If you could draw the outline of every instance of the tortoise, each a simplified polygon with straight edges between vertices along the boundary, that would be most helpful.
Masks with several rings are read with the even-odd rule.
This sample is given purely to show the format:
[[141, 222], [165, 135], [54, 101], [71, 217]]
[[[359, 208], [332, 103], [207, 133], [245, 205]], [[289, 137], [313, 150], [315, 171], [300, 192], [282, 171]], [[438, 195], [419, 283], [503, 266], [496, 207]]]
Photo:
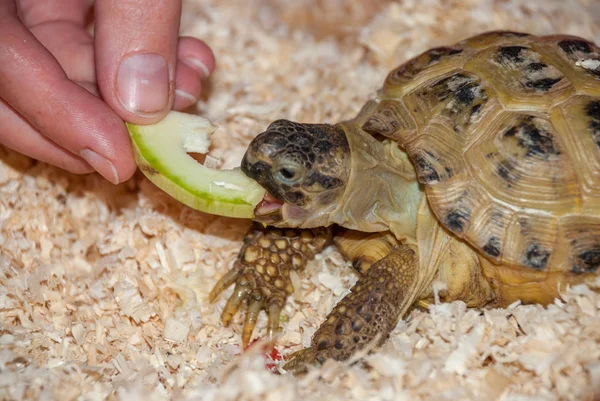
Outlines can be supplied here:
[[294, 292], [289, 271], [301, 271], [316, 254], [332, 243], [360, 275], [349, 294], [337, 304], [314, 335], [310, 347], [292, 354], [284, 369], [298, 372], [329, 359], [346, 360], [367, 346], [381, 346], [411, 306], [433, 302], [433, 280], [443, 281], [445, 289], [439, 293], [441, 301], [463, 300], [468, 307], [504, 307], [514, 302], [547, 304], [559, 297], [566, 286], [591, 280], [600, 274], [600, 47], [586, 39], [565, 35], [539, 36], [520, 32], [493, 31], [476, 35], [452, 45], [430, 49], [392, 70], [374, 99], [369, 100], [355, 118], [335, 124], [299, 123], [280, 118], [252, 140], [242, 160], [242, 170], [269, 192], [255, 210], [255, 218], [233, 268], [216, 284], [209, 297], [211, 301], [235, 282], [235, 288], [222, 313], [222, 323], [228, 325], [244, 303], [247, 309], [242, 335], [244, 348], [249, 342], [261, 309], [268, 313], [267, 334], [272, 339], [279, 328], [279, 316], [287, 297]]

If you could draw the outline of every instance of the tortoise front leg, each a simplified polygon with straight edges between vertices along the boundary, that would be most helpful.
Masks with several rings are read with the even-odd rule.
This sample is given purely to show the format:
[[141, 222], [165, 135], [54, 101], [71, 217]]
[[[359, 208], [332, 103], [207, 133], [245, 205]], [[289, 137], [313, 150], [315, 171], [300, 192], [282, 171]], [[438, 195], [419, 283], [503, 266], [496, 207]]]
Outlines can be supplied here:
[[371, 266], [352, 288], [350, 293], [338, 303], [314, 335], [310, 347], [294, 353], [283, 369], [293, 372], [305, 371], [307, 365], [323, 363], [328, 359], [347, 360], [354, 354], [373, 342], [378, 346], [382, 345], [396, 325], [398, 321], [418, 295], [416, 288], [418, 272], [418, 256], [416, 247], [409, 245], [400, 245], [391, 249], [388, 255]]
[[267, 336], [272, 339], [279, 328], [279, 317], [287, 297], [294, 292], [290, 277], [290, 270], [302, 271], [308, 262], [330, 242], [331, 234], [329, 229], [321, 228], [309, 230], [293, 229], [279, 229], [271, 227], [265, 227], [255, 222], [246, 235], [234, 266], [215, 286], [208, 297], [211, 303], [225, 290], [235, 282], [235, 288], [222, 313], [221, 318], [223, 325], [228, 326], [242, 304], [248, 304], [242, 335], [242, 347], [246, 347], [250, 341], [260, 311], [264, 309], [268, 315]]

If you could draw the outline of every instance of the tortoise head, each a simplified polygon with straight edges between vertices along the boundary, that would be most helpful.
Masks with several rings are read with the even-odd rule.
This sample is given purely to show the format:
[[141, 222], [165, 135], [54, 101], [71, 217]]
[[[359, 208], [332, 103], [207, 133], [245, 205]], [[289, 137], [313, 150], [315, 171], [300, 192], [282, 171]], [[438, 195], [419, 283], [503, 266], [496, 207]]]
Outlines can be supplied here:
[[327, 224], [327, 217], [341, 199], [348, 181], [350, 169], [350, 150], [344, 130], [337, 126], [325, 124], [305, 124], [284, 120], [277, 120], [268, 126], [265, 132], [258, 135], [251, 143], [242, 161], [241, 168], [245, 174], [259, 183], [268, 193], [255, 210], [255, 219], [266, 224], [295, 227], [312, 227]]

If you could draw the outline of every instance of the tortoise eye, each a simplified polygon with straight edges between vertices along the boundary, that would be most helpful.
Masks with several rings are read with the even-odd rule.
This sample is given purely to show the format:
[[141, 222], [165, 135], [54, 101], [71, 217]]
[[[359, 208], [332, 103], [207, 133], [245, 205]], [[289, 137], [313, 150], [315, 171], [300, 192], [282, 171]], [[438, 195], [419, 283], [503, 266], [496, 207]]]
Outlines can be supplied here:
[[293, 179], [296, 173], [292, 169], [288, 168], [283, 168], [279, 170], [280, 175], [284, 178], [290, 180], [288, 179]]
[[285, 165], [276, 170], [277, 179], [283, 183], [289, 185], [294, 184], [301, 180], [303, 176], [303, 171], [304, 171], [302, 166], [290, 165]]

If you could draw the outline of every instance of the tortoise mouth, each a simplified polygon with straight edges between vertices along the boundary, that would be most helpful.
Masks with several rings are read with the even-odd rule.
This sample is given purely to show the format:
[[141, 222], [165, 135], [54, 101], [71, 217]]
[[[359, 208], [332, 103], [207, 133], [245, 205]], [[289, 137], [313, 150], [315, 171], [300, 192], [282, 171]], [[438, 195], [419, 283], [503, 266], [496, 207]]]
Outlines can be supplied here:
[[258, 216], [263, 216], [271, 214], [279, 211], [284, 204], [284, 202], [278, 199], [272, 195], [268, 192], [266, 192], [263, 198], [255, 208], [255, 214], [258, 218]]
[[254, 220], [267, 225], [282, 227], [299, 227], [303, 225], [310, 214], [305, 210], [300, 207], [285, 202], [275, 197], [267, 192], [261, 201], [255, 208], [255, 216]]

